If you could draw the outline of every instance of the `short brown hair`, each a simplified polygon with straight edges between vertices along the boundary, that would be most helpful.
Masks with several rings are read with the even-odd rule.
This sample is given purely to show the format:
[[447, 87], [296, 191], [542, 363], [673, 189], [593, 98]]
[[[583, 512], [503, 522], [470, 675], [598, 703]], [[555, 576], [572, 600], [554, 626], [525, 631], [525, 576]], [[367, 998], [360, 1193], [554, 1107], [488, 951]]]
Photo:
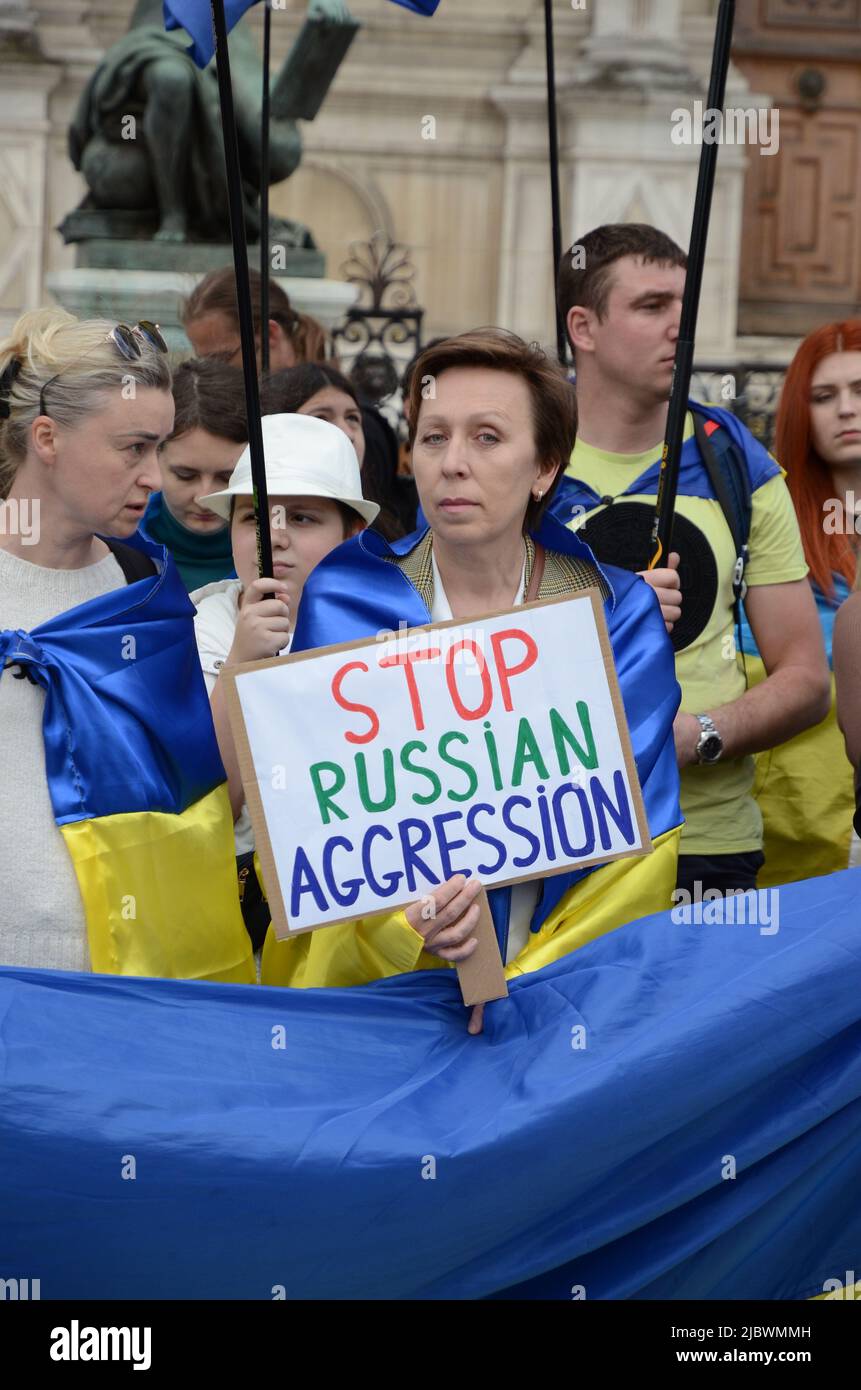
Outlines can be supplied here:
[[[292, 345], [299, 363], [323, 361], [334, 356], [330, 338], [325, 329], [312, 317], [294, 309], [288, 296], [276, 280], [269, 278], [269, 318], [279, 324]], [[185, 327], [207, 314], [215, 312], [225, 314], [235, 329], [239, 333], [239, 315], [235, 276], [232, 265], [206, 273], [182, 305], [181, 322]], [[261, 277], [259, 271], [249, 267], [249, 275], [254, 331], [257, 338], [261, 337]]]
[[414, 363], [409, 390], [409, 444], [413, 446], [424, 396], [423, 383], [428, 377], [437, 378], [450, 369], [466, 367], [488, 368], [521, 375], [530, 391], [536, 452], [541, 461], [558, 464], [558, 472], [541, 501], [531, 498], [525, 513], [524, 530], [530, 532], [536, 529], [569, 463], [576, 437], [577, 425], [576, 395], [563, 370], [545, 354], [537, 344], [528, 344], [515, 334], [499, 328], [480, 328], [436, 343], [425, 350]]
[[244, 383], [241, 373], [224, 364], [204, 359], [188, 359], [174, 371], [172, 389], [175, 406], [174, 426], [170, 438], [175, 439], [198, 427], [214, 436], [236, 443], [248, 443], [248, 435]]
[[616, 261], [626, 256], [635, 256], [646, 262], [687, 268], [687, 257], [683, 250], [666, 234], [647, 224], [625, 223], [605, 225], [591, 231], [572, 245], [562, 257], [558, 268], [557, 301], [559, 314], [565, 322], [571, 308], [576, 305], [591, 309], [601, 321], [606, 310], [611, 286], [611, 268]]
[[268, 375], [263, 379], [260, 389], [261, 415], [298, 413], [303, 405], [319, 392], [331, 387], [349, 396], [358, 406], [359, 402], [355, 387], [340, 371], [329, 363], [311, 362], [289, 367]]

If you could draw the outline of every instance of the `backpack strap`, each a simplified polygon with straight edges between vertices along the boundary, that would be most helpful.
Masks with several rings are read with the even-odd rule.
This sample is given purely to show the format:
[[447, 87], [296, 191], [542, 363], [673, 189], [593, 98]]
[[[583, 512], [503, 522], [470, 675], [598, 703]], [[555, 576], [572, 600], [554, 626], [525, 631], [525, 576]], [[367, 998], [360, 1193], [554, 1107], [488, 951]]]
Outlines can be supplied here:
[[695, 436], [700, 454], [731, 534], [736, 553], [732, 579], [733, 619], [737, 637], [737, 652], [741, 653], [746, 687], [748, 680], [745, 656], [742, 644], [742, 603], [747, 590], [744, 575], [749, 553], [748, 545], [752, 516], [752, 490], [746, 460], [741, 456], [728, 431], [717, 422], [695, 409], [691, 402]]
[[733, 578], [734, 609], [738, 618], [738, 610], [746, 592], [744, 573], [749, 554], [748, 544], [752, 517], [752, 494], [749, 474], [745, 460], [741, 458], [728, 432], [716, 422], [692, 409], [695, 435], [700, 454], [733, 539], [736, 555]]
[[119, 565], [127, 584], [132, 584], [142, 579], [149, 578], [158, 573], [158, 567], [152, 558], [136, 548], [111, 538], [103, 537], [103, 539]]

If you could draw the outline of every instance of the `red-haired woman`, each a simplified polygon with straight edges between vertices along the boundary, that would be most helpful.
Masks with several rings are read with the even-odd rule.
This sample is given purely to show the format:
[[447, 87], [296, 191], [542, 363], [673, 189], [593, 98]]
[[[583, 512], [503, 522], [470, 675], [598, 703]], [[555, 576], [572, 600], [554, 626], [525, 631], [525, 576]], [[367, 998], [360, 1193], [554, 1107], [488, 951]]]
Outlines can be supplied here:
[[776, 424], [776, 453], [787, 473], [787, 482], [795, 505], [829, 656], [834, 615], [855, 582], [860, 535], [856, 530], [856, 509], [861, 514], [861, 318], [822, 326], [803, 340], [787, 372]]
[[[830, 664], [835, 615], [855, 583], [861, 532], [861, 318], [823, 325], [804, 338], [787, 370], [776, 420], [776, 454], [786, 473], [798, 520]], [[758, 882], [785, 882], [846, 867], [852, 828], [852, 775], [836, 722], [832, 683], [832, 708], [824, 722], [789, 742], [758, 756], [756, 793], [766, 824], [766, 866]], [[747, 628], [742, 639], [746, 651], [756, 651]]]

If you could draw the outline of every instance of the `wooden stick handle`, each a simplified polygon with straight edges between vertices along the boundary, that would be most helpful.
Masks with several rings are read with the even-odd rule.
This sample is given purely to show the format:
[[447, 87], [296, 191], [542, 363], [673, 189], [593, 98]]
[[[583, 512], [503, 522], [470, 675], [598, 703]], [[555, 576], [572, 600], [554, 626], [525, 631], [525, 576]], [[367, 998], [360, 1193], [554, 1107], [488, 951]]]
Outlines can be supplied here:
[[479, 904], [480, 912], [479, 920], [475, 933], [478, 939], [478, 947], [468, 959], [456, 965], [464, 1003], [470, 1005], [507, 997], [508, 989], [486, 890], [482, 889], [475, 901]]

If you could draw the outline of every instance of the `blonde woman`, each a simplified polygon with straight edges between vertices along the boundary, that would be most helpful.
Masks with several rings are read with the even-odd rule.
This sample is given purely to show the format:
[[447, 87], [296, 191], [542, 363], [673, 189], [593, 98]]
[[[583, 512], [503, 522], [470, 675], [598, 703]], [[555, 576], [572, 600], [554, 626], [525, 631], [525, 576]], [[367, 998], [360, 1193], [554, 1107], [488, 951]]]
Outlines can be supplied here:
[[60, 310], [47, 309], [23, 316], [0, 346], [0, 759], [3, 775], [0, 805], [0, 902], [0, 965], [250, 980], [250, 959], [233, 890], [232, 828], [223, 777], [194, 648], [192, 605], [164, 548], [134, 535], [159, 476], [157, 451], [173, 427], [174, 409], [165, 343], [155, 325], [79, 321]]

